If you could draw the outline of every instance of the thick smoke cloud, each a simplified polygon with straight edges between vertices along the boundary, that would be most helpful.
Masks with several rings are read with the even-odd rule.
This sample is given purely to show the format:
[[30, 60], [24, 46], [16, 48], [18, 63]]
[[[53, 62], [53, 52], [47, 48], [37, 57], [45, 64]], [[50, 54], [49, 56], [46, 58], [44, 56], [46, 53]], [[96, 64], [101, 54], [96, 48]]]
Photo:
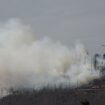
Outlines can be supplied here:
[[80, 86], [87, 83], [92, 80], [100, 77], [100, 75], [99, 71], [95, 71], [94, 69], [91, 69], [91, 59], [87, 53], [83, 45], [79, 43], [73, 48], [70, 49], [64, 45], [63, 45], [58, 41], [59, 42], [52, 41], [52, 40], [48, 38], [44, 38], [37, 40], [34, 33], [32, 31], [29, 26], [22, 25], [20, 21], [16, 19], [17, 20], [9, 20], [9, 21], [5, 23], [0, 25], [0, 88], [32, 88], [39, 89], [48, 86], [52, 87], [56, 86], [60, 86], [61, 84], [66, 87], [67, 86], [73, 87], [77, 86], [77, 81], [79, 86]]

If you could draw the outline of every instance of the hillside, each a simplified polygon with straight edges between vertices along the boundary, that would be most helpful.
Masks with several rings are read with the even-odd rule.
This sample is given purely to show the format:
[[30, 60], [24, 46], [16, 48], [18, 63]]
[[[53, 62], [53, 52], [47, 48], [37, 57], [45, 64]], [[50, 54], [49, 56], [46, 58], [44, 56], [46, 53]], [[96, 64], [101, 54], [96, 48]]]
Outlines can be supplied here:
[[45, 89], [38, 91], [33, 91], [29, 92], [29, 91], [18, 92], [14, 92], [11, 94], [7, 96], [2, 98], [0, 101], [0, 105], [105, 105], [105, 90], [103, 89], [93, 89], [89, 90], [73, 89], [75, 90], [67, 89], [62, 89], [58, 88], [60, 89]]

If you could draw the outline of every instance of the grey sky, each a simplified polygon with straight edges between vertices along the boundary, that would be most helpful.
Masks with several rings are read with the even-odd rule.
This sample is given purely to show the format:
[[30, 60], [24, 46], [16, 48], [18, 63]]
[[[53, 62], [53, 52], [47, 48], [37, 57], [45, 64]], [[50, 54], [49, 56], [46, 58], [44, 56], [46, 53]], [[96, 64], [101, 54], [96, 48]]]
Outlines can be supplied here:
[[36, 33], [36, 34], [38, 37], [45, 36], [51, 37], [56, 40], [60, 40], [63, 43], [69, 45], [74, 44], [75, 40], [80, 39], [81, 42], [84, 43], [91, 53], [92, 52], [97, 52], [100, 50], [101, 50], [105, 51], [100, 45], [104, 43], [105, 45], [105, 0], [0, 0], [0, 20], [3, 21], [14, 17], [22, 19], [27, 23], [31, 24]]

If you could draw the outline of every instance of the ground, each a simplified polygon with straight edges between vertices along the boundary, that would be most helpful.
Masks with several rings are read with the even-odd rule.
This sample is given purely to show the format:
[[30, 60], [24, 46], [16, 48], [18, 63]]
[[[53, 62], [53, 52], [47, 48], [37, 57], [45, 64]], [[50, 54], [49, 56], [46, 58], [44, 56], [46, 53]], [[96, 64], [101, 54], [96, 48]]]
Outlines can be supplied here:
[[39, 91], [35, 91], [27, 92], [29, 91], [18, 92], [14, 92], [11, 94], [7, 96], [2, 98], [0, 101], [0, 105], [105, 105], [105, 90], [103, 89], [95, 89], [87, 90], [75, 89], [71, 89], [67, 88], [63, 89], [59, 88], [60, 89], [43, 89]]

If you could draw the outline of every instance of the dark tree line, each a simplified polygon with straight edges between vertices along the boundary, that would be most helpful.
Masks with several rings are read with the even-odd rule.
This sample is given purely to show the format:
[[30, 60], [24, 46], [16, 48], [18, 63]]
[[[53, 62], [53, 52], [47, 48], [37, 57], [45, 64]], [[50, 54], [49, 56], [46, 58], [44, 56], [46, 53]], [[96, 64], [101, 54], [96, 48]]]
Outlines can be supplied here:
[[105, 61], [105, 54], [101, 55], [99, 54], [95, 54], [93, 58], [93, 61], [94, 67], [97, 71], [98, 69], [102, 71], [105, 70], [105, 63], [104, 65]]

